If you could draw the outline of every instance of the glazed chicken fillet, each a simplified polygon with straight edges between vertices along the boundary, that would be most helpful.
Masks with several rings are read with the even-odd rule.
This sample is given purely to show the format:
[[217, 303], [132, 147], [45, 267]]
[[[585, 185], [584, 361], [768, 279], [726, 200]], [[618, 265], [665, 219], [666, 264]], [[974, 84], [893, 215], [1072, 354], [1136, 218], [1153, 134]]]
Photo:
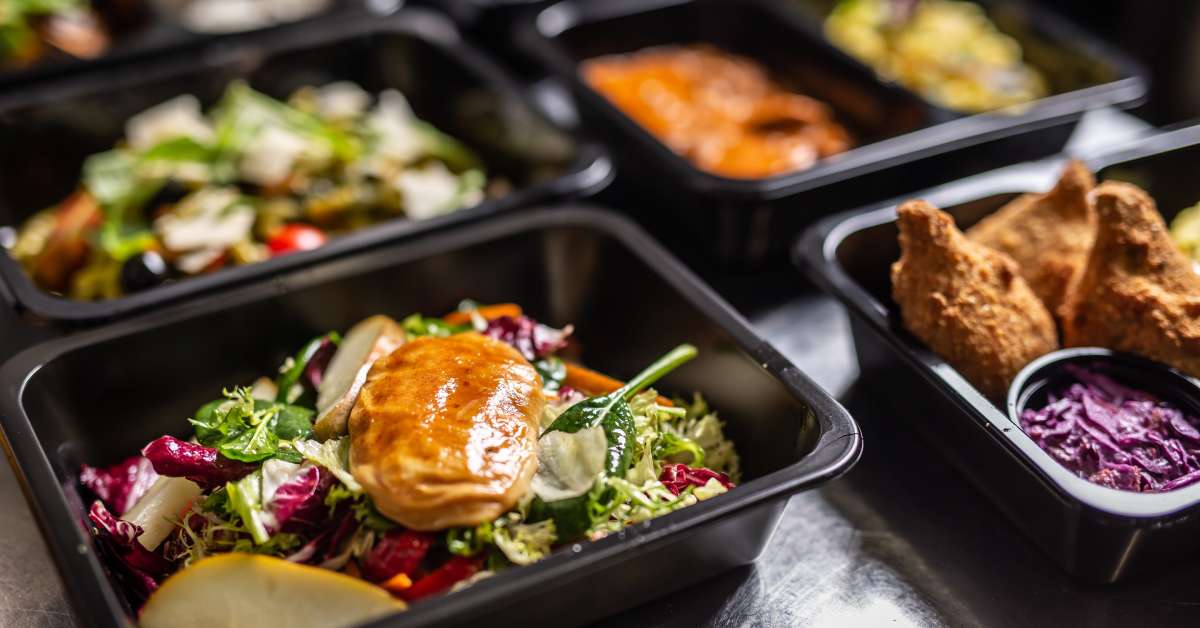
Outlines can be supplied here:
[[413, 340], [373, 364], [349, 419], [351, 470], [383, 515], [415, 530], [436, 530], [454, 526], [473, 526], [492, 520], [512, 508], [526, 494], [537, 467], [538, 418], [544, 406], [541, 378], [533, 367], [511, 346], [473, 332], [442, 338], [427, 337]]

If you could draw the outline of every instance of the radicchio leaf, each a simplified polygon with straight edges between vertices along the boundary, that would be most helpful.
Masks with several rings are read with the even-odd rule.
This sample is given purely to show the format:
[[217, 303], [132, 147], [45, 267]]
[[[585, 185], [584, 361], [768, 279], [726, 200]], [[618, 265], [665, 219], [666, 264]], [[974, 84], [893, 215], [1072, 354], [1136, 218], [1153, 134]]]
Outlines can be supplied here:
[[146, 549], [137, 539], [143, 532], [141, 527], [127, 521], [118, 519], [111, 514], [101, 501], [95, 501], [89, 511], [89, 519], [95, 527], [94, 532], [101, 546], [115, 557], [115, 563], [121, 566], [121, 578], [143, 599], [155, 590], [163, 577], [173, 569], [174, 565], [159, 554]]
[[275, 528], [272, 533], [276, 531], [294, 532], [314, 527], [324, 521], [330, 510], [324, 503], [325, 496], [334, 480], [332, 474], [325, 472], [318, 466], [306, 466], [286, 482], [279, 486], [267, 504], [267, 509], [273, 516]]
[[158, 477], [150, 461], [144, 457], [139, 455], [130, 457], [109, 467], [93, 467], [83, 464], [79, 477], [80, 482], [115, 512], [123, 516], [146, 492]]
[[565, 347], [572, 330], [570, 326], [560, 330], [543, 325], [526, 316], [522, 315], [517, 317], [503, 316], [488, 320], [486, 328], [481, 332], [485, 335], [513, 346], [528, 360], [532, 361], [549, 355]]
[[225, 458], [214, 448], [188, 442], [169, 436], [163, 436], [148, 444], [142, 451], [142, 455], [149, 459], [158, 474], [170, 477], [183, 477], [195, 482], [203, 488], [209, 490], [241, 478], [255, 470], [259, 466]]
[[323, 380], [324, 374], [338, 348], [338, 344], [332, 338], [326, 337], [321, 340], [320, 345], [305, 364], [300, 380], [309, 390], [316, 391]]
[[675, 495], [679, 495], [689, 486], [703, 487], [710, 480], [714, 479], [727, 489], [732, 489], [734, 485], [725, 473], [721, 473], [704, 468], [692, 468], [682, 463], [665, 465], [658, 480]]

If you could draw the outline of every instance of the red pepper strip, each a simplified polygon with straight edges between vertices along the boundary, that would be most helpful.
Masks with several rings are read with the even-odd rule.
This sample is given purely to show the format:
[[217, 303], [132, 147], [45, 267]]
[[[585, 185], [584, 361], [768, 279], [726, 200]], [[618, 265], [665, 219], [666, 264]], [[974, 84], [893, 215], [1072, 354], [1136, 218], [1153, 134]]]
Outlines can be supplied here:
[[482, 568], [482, 558], [470, 558], [459, 556], [454, 556], [444, 564], [416, 582], [410, 587], [397, 593], [404, 600], [410, 602], [437, 594], [447, 590], [455, 584], [476, 574]]
[[364, 558], [361, 565], [364, 576], [372, 582], [384, 582], [401, 573], [411, 575], [415, 572], [433, 544], [435, 537], [426, 533], [410, 530], [392, 530], [374, 544], [370, 551]]

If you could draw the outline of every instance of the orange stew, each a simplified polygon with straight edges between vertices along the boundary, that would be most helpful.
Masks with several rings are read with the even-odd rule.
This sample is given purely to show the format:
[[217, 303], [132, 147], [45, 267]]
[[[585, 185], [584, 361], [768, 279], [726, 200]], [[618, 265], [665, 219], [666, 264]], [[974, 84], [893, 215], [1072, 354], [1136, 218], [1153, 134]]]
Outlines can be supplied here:
[[848, 131], [835, 121], [827, 104], [786, 90], [769, 78], [765, 69], [753, 60], [704, 45], [657, 47], [626, 55], [612, 55], [589, 60], [582, 67], [587, 82], [672, 149], [706, 171], [733, 178], [758, 178], [811, 168], [819, 159], [845, 151], [853, 145]]

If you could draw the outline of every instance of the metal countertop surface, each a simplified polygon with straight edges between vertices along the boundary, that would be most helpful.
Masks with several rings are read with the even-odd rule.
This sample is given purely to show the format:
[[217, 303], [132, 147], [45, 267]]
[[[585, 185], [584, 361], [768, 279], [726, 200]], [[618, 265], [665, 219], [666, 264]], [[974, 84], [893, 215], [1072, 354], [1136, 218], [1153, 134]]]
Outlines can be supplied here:
[[[844, 403], [862, 425], [865, 441], [864, 457], [851, 473], [819, 490], [793, 497], [775, 534], [758, 562], [600, 622], [597, 628], [703, 626], [1058, 626], [1071, 624], [1102, 627], [1200, 625], [1200, 561], [1193, 559], [1170, 571], [1120, 585], [1096, 586], [1073, 582], [904, 424], [903, 394], [888, 394], [885, 374], [859, 373], [845, 310], [792, 273], [758, 276], [751, 285], [740, 279], [735, 289], [721, 290], [779, 350]], [[0, 464], [0, 627], [66, 627], [78, 624], [11, 468]], [[11, 313], [0, 313], [0, 334], [12, 332]]]

